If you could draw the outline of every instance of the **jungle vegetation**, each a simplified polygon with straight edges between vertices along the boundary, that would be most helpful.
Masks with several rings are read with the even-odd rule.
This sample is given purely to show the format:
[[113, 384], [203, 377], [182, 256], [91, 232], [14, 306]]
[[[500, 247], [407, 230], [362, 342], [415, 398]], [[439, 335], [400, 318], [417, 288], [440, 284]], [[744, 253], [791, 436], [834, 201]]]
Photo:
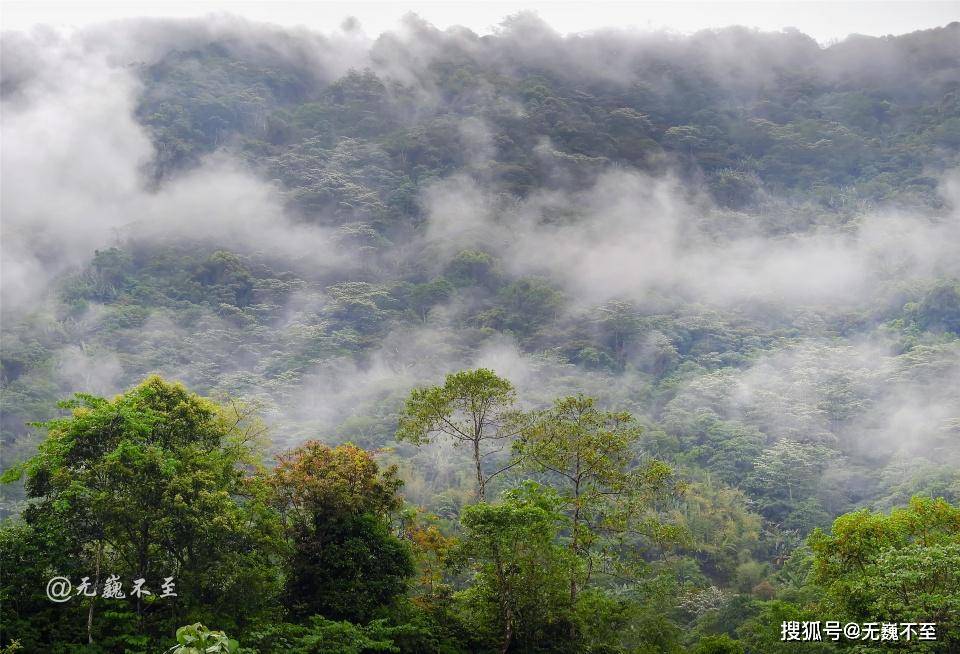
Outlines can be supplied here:
[[[237, 22], [146, 22], [88, 35], [83, 48], [9, 36], [1, 92], [11, 128], [25, 134], [16, 172], [4, 156], [5, 191], [5, 277], [43, 285], [5, 301], [0, 358], [3, 494], [0, 500], [0, 651], [63, 653], [188, 652], [303, 653], [732, 653], [960, 651], [960, 74], [960, 23], [895, 37], [852, 37], [827, 47], [794, 30], [766, 34], [735, 27], [684, 37], [619, 33], [562, 37], [530, 15], [517, 15], [490, 36], [434, 28], [412, 16], [401, 31], [361, 43]], [[824, 620], [938, 624], [935, 642], [784, 642], [781, 624]], [[112, 574], [126, 583], [127, 597], [50, 602], [44, 588], [57, 575], [101, 587]], [[62, 147], [43, 142], [52, 111], [61, 116]], [[109, 181], [90, 185], [90, 142]], [[103, 74], [109, 82], [80, 91], [68, 78]], [[144, 577], [154, 595], [133, 597], [129, 582]], [[158, 597], [167, 577], [175, 579], [177, 597]], [[108, 64], [73, 68], [102, 50]], [[20, 255], [37, 264], [14, 277]]]

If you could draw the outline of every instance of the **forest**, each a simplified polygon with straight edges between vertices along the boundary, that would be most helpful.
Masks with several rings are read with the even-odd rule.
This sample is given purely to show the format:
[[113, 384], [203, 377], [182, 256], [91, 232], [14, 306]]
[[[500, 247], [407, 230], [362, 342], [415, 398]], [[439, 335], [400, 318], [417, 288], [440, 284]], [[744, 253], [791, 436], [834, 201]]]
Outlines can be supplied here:
[[412, 14], [395, 30], [372, 38], [350, 20], [330, 34], [250, 22], [238, 17], [132, 20], [76, 30], [2, 34], [2, 312], [0, 339], [0, 654], [416, 653], [749, 654], [852, 652], [960, 652], [960, 23], [886, 38], [852, 35], [827, 46], [792, 28], [770, 33], [735, 26], [686, 35], [613, 29], [564, 37], [531, 13], [519, 13], [482, 37], [466, 28], [439, 29]]

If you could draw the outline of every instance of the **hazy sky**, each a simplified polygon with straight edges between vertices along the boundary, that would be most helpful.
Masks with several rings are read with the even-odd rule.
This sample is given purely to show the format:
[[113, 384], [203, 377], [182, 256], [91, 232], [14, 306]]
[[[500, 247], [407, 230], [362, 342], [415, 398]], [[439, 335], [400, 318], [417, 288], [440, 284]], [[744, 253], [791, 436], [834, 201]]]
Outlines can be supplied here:
[[271, 2], [145, 1], [121, 2], [1, 2], [3, 29], [24, 30], [40, 22], [68, 29], [106, 20], [137, 16], [166, 17], [184, 17], [226, 12], [281, 25], [302, 25], [322, 31], [335, 30], [348, 15], [358, 18], [365, 32], [372, 36], [394, 27], [402, 15], [412, 11], [440, 28], [462, 24], [479, 33], [488, 33], [506, 16], [524, 9], [533, 10], [561, 33], [581, 32], [608, 26], [634, 26], [643, 29], [667, 29], [686, 33], [708, 28], [739, 24], [767, 30], [795, 27], [822, 42], [828, 42], [855, 33], [877, 36], [902, 33], [939, 26], [960, 19], [960, 0], [933, 2], [920, 1], [798, 2], [725, 2], [721, 1], [679, 2], [428, 2], [414, 0], [383, 2], [355, 0], [351, 2]]

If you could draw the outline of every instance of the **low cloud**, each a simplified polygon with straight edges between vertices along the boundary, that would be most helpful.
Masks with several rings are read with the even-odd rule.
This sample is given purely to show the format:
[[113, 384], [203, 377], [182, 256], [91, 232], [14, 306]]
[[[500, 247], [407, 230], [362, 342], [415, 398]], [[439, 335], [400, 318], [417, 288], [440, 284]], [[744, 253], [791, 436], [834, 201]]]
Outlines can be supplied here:
[[898, 353], [896, 341], [877, 334], [851, 343], [808, 338], [793, 345], [758, 357], [748, 368], [741, 370], [725, 369], [691, 379], [665, 408], [663, 419], [669, 428], [680, 429], [680, 424], [703, 414], [756, 427], [772, 442], [786, 438], [799, 442], [828, 444], [859, 460], [885, 462], [894, 457], [912, 456], [943, 464], [957, 459], [955, 440], [960, 431], [960, 400], [955, 391], [960, 383], [960, 347], [955, 343], [917, 347], [905, 353]]
[[[721, 211], [671, 177], [655, 177], [634, 171], [614, 170], [603, 173], [585, 192], [541, 191], [521, 201], [505, 199], [493, 189], [464, 176], [455, 176], [433, 184], [423, 195], [429, 221], [428, 239], [448, 256], [465, 247], [485, 249], [501, 257], [512, 274], [541, 274], [555, 280], [576, 299], [589, 306], [619, 297], [643, 304], [652, 295], [675, 295], [679, 300], [723, 307], [756, 303], [777, 304], [790, 308], [805, 306], [852, 308], [873, 302], [896, 286], [960, 273], [955, 247], [960, 235], [956, 172], [946, 177], [941, 190], [952, 211], [937, 217], [881, 209], [860, 217], [848, 225], [777, 237], [764, 233], [762, 215], [750, 218], [757, 226], [744, 226], [747, 216]], [[724, 220], [730, 227], [726, 235], [717, 235]]]
[[5, 311], [17, 315], [38, 305], [53, 278], [88, 262], [95, 251], [130, 240], [205, 244], [257, 253], [295, 265], [305, 259], [313, 270], [351, 269], [349, 253], [335, 246], [330, 231], [292, 221], [284, 213], [280, 191], [223, 154], [210, 157], [200, 167], [176, 177], [155, 191], [148, 188], [144, 168], [155, 154], [148, 135], [133, 115], [139, 84], [132, 70], [111, 64], [104, 53], [87, 51], [79, 37], [64, 40], [49, 34], [42, 36], [44, 48], [30, 73], [15, 74], [15, 90], [4, 94], [2, 167], [4, 179], [2, 241], [3, 304]]

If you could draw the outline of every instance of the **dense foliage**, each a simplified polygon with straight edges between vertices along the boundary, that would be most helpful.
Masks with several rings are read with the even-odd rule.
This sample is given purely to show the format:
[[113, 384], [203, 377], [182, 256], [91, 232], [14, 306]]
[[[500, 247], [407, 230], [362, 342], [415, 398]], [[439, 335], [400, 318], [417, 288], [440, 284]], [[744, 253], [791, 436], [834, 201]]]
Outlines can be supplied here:
[[[410, 652], [507, 651], [538, 652], [682, 651], [681, 623], [693, 629], [696, 651], [793, 651], [774, 637], [783, 622], [827, 614], [867, 622], [880, 615], [899, 622], [936, 623], [942, 631], [937, 643], [920, 643], [920, 651], [951, 651], [960, 614], [960, 507], [920, 496], [888, 515], [862, 510], [838, 517], [828, 535], [819, 529], [776, 571], [742, 554], [732, 579], [742, 594], [728, 599], [718, 587], [699, 588], [697, 567], [683, 552], [698, 549], [709, 561], [718, 557], [706, 546], [718, 533], [703, 534], [682, 510], [703, 491], [677, 482], [670, 467], [631, 448], [642, 433], [628, 412], [600, 412], [585, 395], [558, 399], [551, 409], [512, 418], [525, 425], [512, 440], [509, 467], [515, 480], [494, 500], [488, 494], [461, 508], [457, 521], [404, 509], [396, 467], [381, 468], [373, 454], [348, 443], [334, 448], [314, 441], [279, 456], [273, 469], [264, 468], [251, 415], [209, 402], [155, 376], [111, 401], [86, 394], [62, 405], [71, 415], [42, 424], [48, 434], [37, 455], [5, 474], [8, 482], [24, 474], [29, 500], [21, 518], [2, 526], [0, 555], [7, 571], [2, 584], [4, 639], [29, 650], [111, 652], [156, 650], [176, 629], [177, 651], [324, 652]], [[53, 603], [41, 591], [52, 573], [90, 580], [96, 589], [104, 578], [176, 581], [176, 595], [99, 595], [77, 591], [68, 604]], [[413, 390], [408, 406], [466, 379], [508, 391], [510, 383], [486, 369], [451, 374], [445, 386]], [[221, 632], [205, 630], [198, 620], [226, 627], [246, 643], [243, 649]], [[743, 542], [751, 538], [751, 525], [734, 525], [725, 537]], [[482, 403], [462, 405], [448, 423], [484, 410]], [[710, 512], [730, 511], [714, 502]], [[716, 578], [731, 575], [714, 567]]]
[[[147, 652], [212, 647], [231, 652], [417, 652], [748, 653], [870, 651], [863, 643], [783, 641], [783, 622], [937, 622], [938, 641], [899, 643], [904, 651], [951, 652], [960, 646], [960, 238], [955, 170], [960, 162], [960, 24], [894, 37], [853, 37], [825, 48], [793, 30], [769, 35], [735, 27], [686, 37], [618, 32], [562, 38], [530, 15], [518, 15], [491, 36], [437, 30], [413, 17], [350, 60], [353, 45], [251, 25], [174, 23], [126, 26], [144, 51], [100, 37], [131, 89], [126, 119], [149, 146], [134, 171], [150, 202], [142, 215], [124, 215], [78, 266], [61, 265], [43, 229], [27, 240], [54, 273], [44, 294], [4, 309], [0, 360], [3, 496], [0, 500], [0, 652]], [[48, 80], [29, 49], [4, 69], [3, 104], [15, 117]], [[101, 587], [114, 574], [128, 586], [125, 599], [84, 596], [54, 604], [43, 591], [56, 574]], [[261, 222], [223, 190], [248, 186]], [[99, 187], [82, 220], [110, 213]], [[139, 577], [156, 593], [133, 598], [128, 585]], [[63, 203], [29, 215], [32, 221], [70, 209]], [[175, 580], [177, 597], [156, 597], [168, 576]]]

